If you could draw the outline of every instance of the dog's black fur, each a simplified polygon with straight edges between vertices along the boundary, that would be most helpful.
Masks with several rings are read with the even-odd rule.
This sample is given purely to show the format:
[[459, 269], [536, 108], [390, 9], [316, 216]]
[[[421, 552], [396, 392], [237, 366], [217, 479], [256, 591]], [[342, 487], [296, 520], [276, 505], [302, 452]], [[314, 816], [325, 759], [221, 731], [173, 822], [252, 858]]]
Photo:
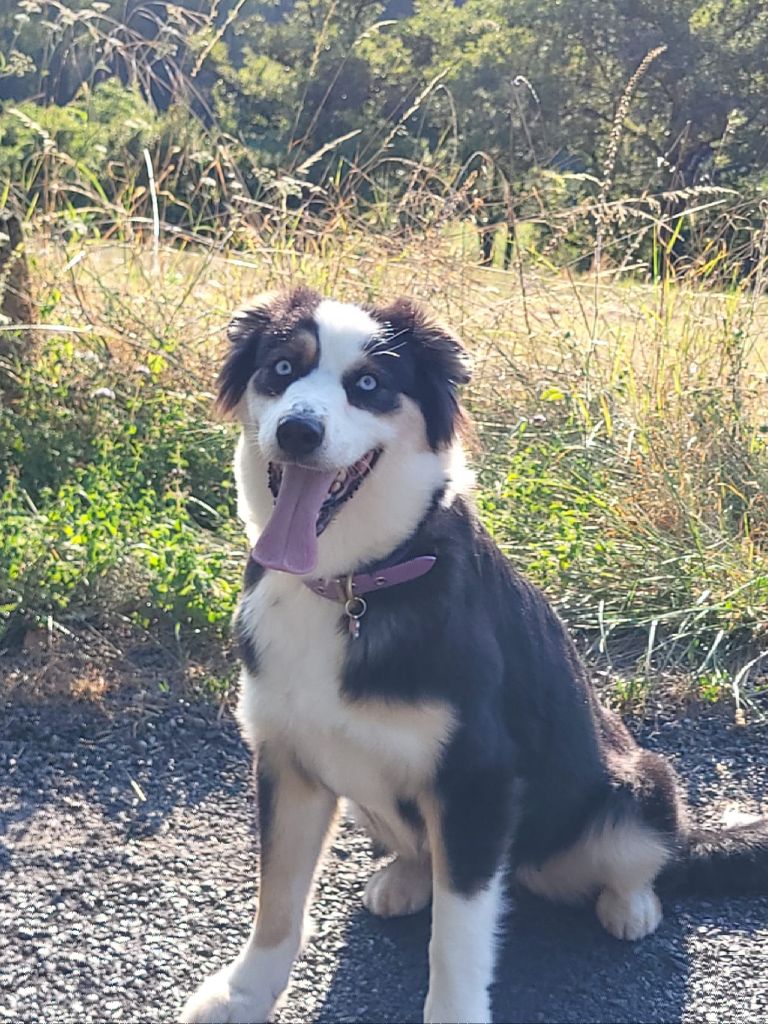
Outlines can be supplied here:
[[600, 705], [565, 626], [540, 591], [518, 574], [500, 553], [466, 499], [458, 499], [446, 510], [435, 504], [397, 559], [428, 553], [438, 556], [433, 572], [408, 585], [372, 594], [365, 630], [349, 649], [344, 671], [344, 690], [350, 699], [383, 698], [409, 702], [438, 697], [456, 705], [460, 727], [445, 752], [437, 782], [448, 813], [450, 855], [459, 888], [470, 891], [488, 881], [500, 847], [511, 838], [512, 865], [539, 864], [568, 847], [591, 827], [632, 818], [649, 826], [668, 842], [673, 859], [663, 878], [668, 887], [768, 891], [768, 822], [713, 832], [689, 830], [685, 805], [673, 769], [663, 757], [640, 748], [618, 716]]

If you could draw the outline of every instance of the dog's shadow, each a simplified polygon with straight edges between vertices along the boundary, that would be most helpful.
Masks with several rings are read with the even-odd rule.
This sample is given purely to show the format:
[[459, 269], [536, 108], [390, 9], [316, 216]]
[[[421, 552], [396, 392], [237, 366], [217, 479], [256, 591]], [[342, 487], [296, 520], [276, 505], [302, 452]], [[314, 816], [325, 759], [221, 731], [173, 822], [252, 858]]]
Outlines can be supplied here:
[[[671, 913], [655, 935], [637, 944], [615, 941], [603, 931], [592, 913], [553, 907], [527, 894], [519, 894], [504, 924], [493, 996], [494, 1022], [589, 1022], [603, 1024], [626, 1022], [676, 1022], [682, 1019], [690, 971], [682, 927]], [[428, 972], [429, 911], [410, 918], [388, 921], [377, 920], [362, 909], [349, 916], [340, 963], [315, 1019], [316, 1023], [389, 1020], [420, 1022]]]

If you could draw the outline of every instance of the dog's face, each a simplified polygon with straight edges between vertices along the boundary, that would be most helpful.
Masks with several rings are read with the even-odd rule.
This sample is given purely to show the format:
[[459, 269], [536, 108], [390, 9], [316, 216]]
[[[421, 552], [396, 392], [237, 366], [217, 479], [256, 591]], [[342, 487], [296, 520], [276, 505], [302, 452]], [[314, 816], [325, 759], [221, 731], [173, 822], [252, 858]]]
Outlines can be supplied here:
[[316, 293], [302, 287], [286, 294], [264, 296], [235, 315], [228, 330], [231, 346], [219, 379], [219, 406], [226, 412], [235, 412], [265, 465], [275, 507], [256, 548], [264, 565], [296, 573], [310, 572], [317, 560], [317, 538], [386, 461], [390, 466], [410, 453], [438, 453], [451, 444], [461, 414], [456, 388], [468, 379], [466, 356], [455, 336], [433, 322], [409, 300], [400, 299], [389, 307], [369, 310], [320, 298]]

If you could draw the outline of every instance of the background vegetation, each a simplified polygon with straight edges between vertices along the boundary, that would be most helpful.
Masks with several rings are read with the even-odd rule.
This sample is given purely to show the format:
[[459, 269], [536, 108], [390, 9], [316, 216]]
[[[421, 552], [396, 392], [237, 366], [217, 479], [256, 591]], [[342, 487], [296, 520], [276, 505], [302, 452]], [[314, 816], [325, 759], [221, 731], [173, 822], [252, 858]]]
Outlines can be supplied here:
[[10, 652], [35, 628], [76, 636], [111, 626], [110, 638], [142, 632], [179, 653], [219, 646], [236, 597], [244, 553], [231, 479], [232, 430], [211, 418], [211, 394], [225, 318], [248, 293], [299, 278], [342, 297], [368, 301], [398, 288], [420, 296], [462, 333], [475, 355], [476, 377], [468, 398], [478, 422], [477, 461], [483, 517], [511, 558], [548, 590], [579, 633], [597, 669], [611, 673], [620, 697], [633, 700], [659, 671], [678, 671], [698, 696], [750, 701], [763, 684], [768, 636], [768, 350], [766, 340], [768, 10], [763, 3], [672, 0], [664, 6], [624, 0], [486, 0], [371, 3], [364, 0], [62, 3], [25, 0], [0, 9], [0, 202], [24, 216], [37, 322], [34, 329], [0, 324], [0, 643]]

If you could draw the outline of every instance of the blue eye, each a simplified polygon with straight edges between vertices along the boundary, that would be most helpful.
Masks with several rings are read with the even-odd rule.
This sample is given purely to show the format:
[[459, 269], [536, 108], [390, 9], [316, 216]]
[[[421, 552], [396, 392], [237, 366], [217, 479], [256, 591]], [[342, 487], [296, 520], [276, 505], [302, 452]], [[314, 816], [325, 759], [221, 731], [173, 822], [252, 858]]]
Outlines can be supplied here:
[[292, 363], [286, 359], [281, 359], [275, 364], [274, 369], [279, 376], [286, 376], [292, 374], [293, 370]]
[[358, 387], [362, 390], [368, 392], [374, 391], [378, 386], [378, 381], [372, 374], [364, 374], [357, 380], [356, 385]]

